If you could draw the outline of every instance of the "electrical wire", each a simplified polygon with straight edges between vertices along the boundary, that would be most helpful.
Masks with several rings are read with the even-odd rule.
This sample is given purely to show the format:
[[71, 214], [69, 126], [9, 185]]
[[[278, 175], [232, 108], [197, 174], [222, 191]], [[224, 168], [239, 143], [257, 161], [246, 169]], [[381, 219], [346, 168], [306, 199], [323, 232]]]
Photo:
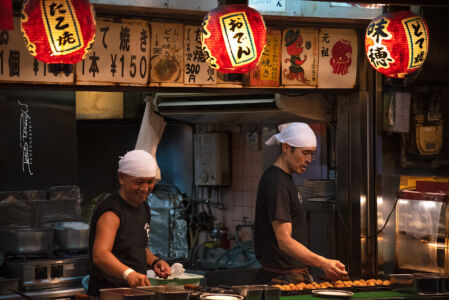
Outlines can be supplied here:
[[[358, 235], [351, 234], [349, 228], [344, 221], [342, 216], [338, 208], [336, 209], [337, 215], [339, 218], [345, 230], [350, 237], [356, 237], [361, 239], [364, 238], [368, 239], [373, 238], [377, 238], [378, 235], [383, 232], [383, 231], [388, 223], [391, 216], [397, 205], [399, 199], [396, 195], [395, 197], [395, 201], [391, 210], [388, 215], [384, 224], [380, 230], [377, 230], [375, 234], [366, 236]], [[415, 186], [409, 186], [411, 187], [406, 187], [400, 190], [400, 192], [401, 192], [407, 189], [416, 188]]]

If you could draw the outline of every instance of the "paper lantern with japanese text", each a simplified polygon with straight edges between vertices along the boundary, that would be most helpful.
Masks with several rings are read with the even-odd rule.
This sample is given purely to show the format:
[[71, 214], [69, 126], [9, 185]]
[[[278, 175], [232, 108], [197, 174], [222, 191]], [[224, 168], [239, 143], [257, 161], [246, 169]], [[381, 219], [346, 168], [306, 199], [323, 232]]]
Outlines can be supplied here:
[[222, 5], [211, 11], [207, 14], [203, 21], [202, 28], [202, 44], [203, 52], [212, 68], [224, 73], [246, 73], [256, 66], [262, 54], [266, 41], [266, 28], [262, 16], [254, 9], [242, 4], [231, 4], [227, 5]]
[[414, 72], [422, 66], [428, 54], [429, 36], [428, 28], [424, 19], [408, 11], [399, 11], [384, 14], [372, 20], [366, 31], [365, 38], [365, 46], [367, 58], [372, 66], [378, 71], [386, 76], [396, 78], [403, 78], [408, 74]]
[[94, 40], [96, 29], [94, 13], [93, 7], [88, 0], [28, 0], [24, 2], [22, 10], [22, 18], [21, 22], [23, 35], [27, 49], [35, 58], [49, 64], [74, 64], [83, 59]]

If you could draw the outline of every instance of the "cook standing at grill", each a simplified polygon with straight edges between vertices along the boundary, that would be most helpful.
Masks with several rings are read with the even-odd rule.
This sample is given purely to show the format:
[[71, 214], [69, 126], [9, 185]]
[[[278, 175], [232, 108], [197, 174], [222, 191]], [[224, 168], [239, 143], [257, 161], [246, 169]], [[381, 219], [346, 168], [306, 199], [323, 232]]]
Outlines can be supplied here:
[[292, 177], [293, 173], [300, 174], [304, 173], [314, 157], [317, 144], [316, 137], [312, 129], [305, 123], [289, 123], [278, 126], [280, 133], [276, 134], [265, 142], [269, 145], [281, 144], [281, 153], [275, 162], [264, 173], [259, 183], [257, 195], [255, 223], [255, 248], [256, 256], [262, 267], [257, 275], [257, 280], [261, 283], [285, 283], [312, 282], [313, 279], [309, 271], [309, 266], [321, 268], [328, 279], [338, 279], [347, 274], [345, 267], [340, 261], [325, 258], [311, 251], [304, 245], [307, 240], [307, 224], [301, 198], [298, 192]]
[[91, 220], [89, 243], [90, 264], [89, 269], [90, 277], [87, 294], [98, 297], [100, 289], [108, 288], [146, 286], [151, 285], [147, 276], [148, 267], [153, 268], [156, 274], [161, 277], [166, 278], [172, 273], [168, 263], [156, 257], [149, 249], [149, 240], [151, 211], [146, 199], [154, 188], [156, 172], [156, 162], [152, 155], [143, 150], [133, 150], [125, 154], [119, 161], [118, 176], [120, 187], [118, 191], [104, 200], [96, 207]]

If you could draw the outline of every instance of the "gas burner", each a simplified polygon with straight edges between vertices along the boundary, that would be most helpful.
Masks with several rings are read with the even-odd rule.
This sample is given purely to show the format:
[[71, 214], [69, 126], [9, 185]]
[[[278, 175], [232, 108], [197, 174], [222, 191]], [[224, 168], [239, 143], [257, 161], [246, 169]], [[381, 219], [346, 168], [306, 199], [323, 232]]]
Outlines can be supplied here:
[[74, 258], [88, 256], [88, 251], [86, 250], [80, 250], [66, 251], [62, 251], [56, 250], [58, 251], [54, 251], [53, 253], [56, 258]]
[[57, 258], [35, 257], [31, 259], [28, 257], [14, 257], [14, 259], [5, 260], [1, 268], [1, 274], [10, 277], [19, 278], [21, 283], [21, 289], [26, 290], [46, 289], [67, 286], [81, 286], [82, 278], [87, 275], [88, 261], [88, 255], [77, 254], [76, 256], [69, 258]]
[[22, 261], [35, 260], [44, 259], [48, 258], [48, 255], [28, 254], [24, 254], [20, 255], [9, 255], [5, 257], [5, 261], [7, 260], [18, 261]]

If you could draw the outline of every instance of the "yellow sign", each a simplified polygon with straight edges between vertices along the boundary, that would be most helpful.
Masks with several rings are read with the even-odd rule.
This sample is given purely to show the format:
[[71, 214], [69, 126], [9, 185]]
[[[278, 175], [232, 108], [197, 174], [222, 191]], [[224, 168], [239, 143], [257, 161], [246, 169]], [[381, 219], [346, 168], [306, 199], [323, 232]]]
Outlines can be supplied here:
[[41, 5], [42, 17], [48, 40], [54, 55], [65, 55], [76, 51], [84, 47], [84, 43], [82, 35], [81, 28], [76, 15], [76, 12], [70, 0], [42, 0]]
[[402, 20], [402, 21], [407, 37], [408, 44], [409, 50], [409, 59], [408, 68], [416, 68], [421, 66], [424, 62], [426, 58], [428, 51], [428, 42], [429, 40], [427, 34], [426, 26], [423, 21], [420, 17], [413, 17]]
[[229, 57], [233, 66], [238, 66], [252, 62], [257, 58], [254, 37], [250, 25], [245, 12], [234, 12], [220, 16], [220, 24], [223, 35], [223, 37]]
[[280, 65], [279, 67], [280, 49], [280, 36], [267, 34], [267, 42], [259, 62], [260, 68], [260, 80], [271, 80], [278, 81], [279, 79]]

